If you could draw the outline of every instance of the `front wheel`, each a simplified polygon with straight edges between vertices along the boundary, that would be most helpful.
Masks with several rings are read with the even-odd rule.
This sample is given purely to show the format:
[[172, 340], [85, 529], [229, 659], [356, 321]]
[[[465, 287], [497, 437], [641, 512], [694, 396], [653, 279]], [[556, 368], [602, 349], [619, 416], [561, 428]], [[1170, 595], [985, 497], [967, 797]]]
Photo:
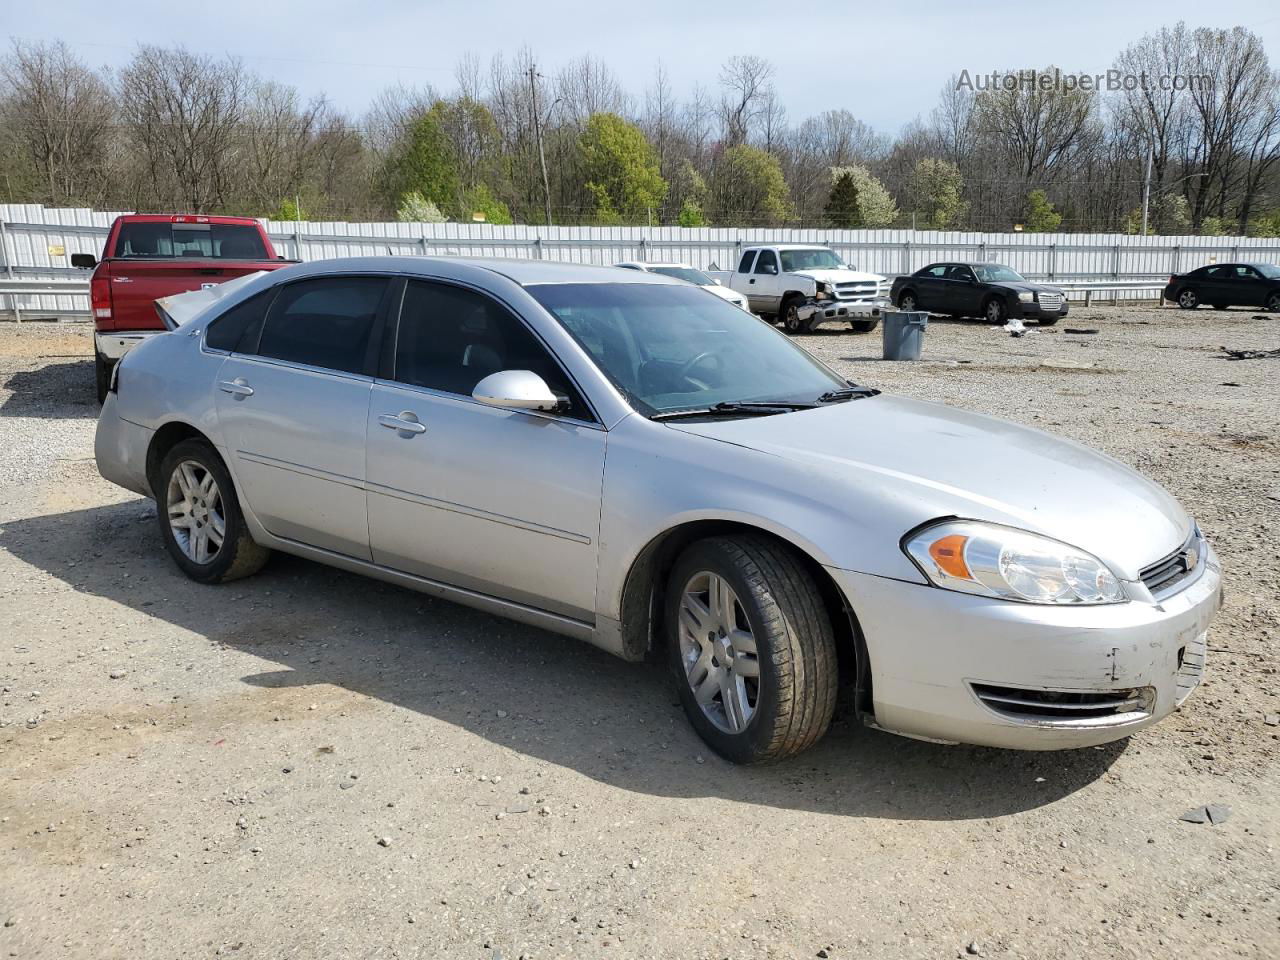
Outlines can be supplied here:
[[230, 476], [214, 448], [205, 440], [191, 439], [176, 444], [162, 459], [157, 487], [158, 515], [162, 538], [172, 558], [188, 577], [202, 583], [221, 583], [251, 575], [261, 569], [271, 552], [253, 541], [246, 526]]
[[984, 309], [984, 315], [986, 320], [993, 325], [1001, 325], [1006, 322], [1007, 312], [1007, 308], [1004, 302], [997, 297], [989, 300]]
[[1280, 312], [1280, 290], [1269, 295], [1265, 303], [1265, 309], [1270, 312]]
[[800, 299], [794, 297], [784, 302], [780, 312], [780, 318], [786, 331], [793, 335], [809, 332], [809, 325], [801, 319], [799, 313]]
[[834, 633], [816, 585], [794, 555], [784, 547], [762, 536], [747, 535], [710, 538], [691, 545], [680, 558], [670, 576], [664, 620], [670, 657], [683, 707], [693, 727], [714, 751], [734, 763], [759, 763], [781, 759], [809, 748], [825, 734], [833, 715], [837, 689], [837, 663]]
[[1179, 307], [1183, 309], [1195, 309], [1199, 304], [1198, 297], [1194, 290], [1188, 288], [1181, 291], [1178, 296], [1177, 301]]

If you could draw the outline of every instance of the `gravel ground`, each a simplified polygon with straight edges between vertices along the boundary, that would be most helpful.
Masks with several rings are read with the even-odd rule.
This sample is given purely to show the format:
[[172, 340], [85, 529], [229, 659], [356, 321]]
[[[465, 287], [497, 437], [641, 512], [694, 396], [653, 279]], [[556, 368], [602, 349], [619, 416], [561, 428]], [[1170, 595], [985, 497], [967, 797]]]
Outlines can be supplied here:
[[[92, 463], [93, 393], [89, 332], [76, 326], [0, 325], [0, 955], [28, 958], [535, 958], [1076, 957], [1274, 957], [1280, 954], [1277, 636], [1280, 618], [1280, 360], [1225, 361], [1217, 349], [1280, 346], [1280, 320], [1249, 313], [1077, 307], [1067, 323], [1017, 339], [978, 323], [932, 322], [921, 364], [878, 362], [879, 337], [822, 330], [802, 342], [855, 381], [1026, 422], [1101, 448], [1169, 487], [1199, 519], [1226, 566], [1226, 605], [1211, 634], [1208, 679], [1178, 715], [1124, 743], [1079, 752], [1036, 754], [920, 744], [841, 721], [813, 752], [769, 769], [734, 769], [708, 752], [689, 729], [659, 668], [626, 664], [578, 643], [302, 561], [278, 556], [260, 576], [219, 589], [184, 580], [161, 551], [151, 505], [101, 481]], [[1180, 822], [1181, 813], [1206, 802], [1230, 806], [1230, 819], [1215, 825]]]

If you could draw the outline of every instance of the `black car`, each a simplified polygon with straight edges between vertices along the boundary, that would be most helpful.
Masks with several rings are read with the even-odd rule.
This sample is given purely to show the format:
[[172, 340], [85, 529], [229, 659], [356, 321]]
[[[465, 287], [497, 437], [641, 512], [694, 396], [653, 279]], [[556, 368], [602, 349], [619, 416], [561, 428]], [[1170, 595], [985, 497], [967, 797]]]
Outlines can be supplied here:
[[1036, 319], [1042, 325], [1051, 325], [1069, 312], [1065, 293], [1059, 288], [1028, 281], [1009, 266], [991, 263], [951, 263], [933, 263], [910, 275], [896, 278], [890, 292], [891, 299], [900, 310], [919, 310], [961, 317], [982, 317], [992, 323], [1003, 323], [1009, 318]]
[[1185, 309], [1193, 309], [1203, 304], [1222, 309], [1232, 306], [1260, 307], [1273, 312], [1280, 311], [1280, 266], [1262, 263], [1209, 265], [1185, 274], [1171, 276], [1162, 297]]

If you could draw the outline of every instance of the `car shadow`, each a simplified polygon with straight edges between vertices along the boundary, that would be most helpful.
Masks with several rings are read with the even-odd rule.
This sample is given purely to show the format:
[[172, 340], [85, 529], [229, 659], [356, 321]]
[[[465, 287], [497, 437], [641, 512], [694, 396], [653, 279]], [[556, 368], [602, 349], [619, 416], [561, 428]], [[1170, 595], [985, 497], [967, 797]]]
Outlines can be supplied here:
[[937, 745], [883, 734], [844, 716], [815, 748], [791, 760], [763, 767], [736, 767], [711, 754], [685, 722], [670, 675], [657, 664], [629, 664], [579, 642], [304, 560], [279, 555], [255, 578], [218, 587], [200, 586], [180, 575], [160, 545], [151, 501], [136, 501], [17, 520], [0, 526], [0, 548], [84, 593], [102, 597], [280, 666], [243, 676], [243, 683], [259, 688], [341, 687], [451, 724], [500, 745], [623, 789], [666, 798], [707, 797], [849, 817], [944, 821], [990, 818], [1031, 810], [1070, 795], [1098, 779], [1124, 751], [1123, 744], [1069, 752], [1039, 753]]
[[89, 359], [41, 365], [38, 369], [13, 372], [4, 382], [3, 387], [9, 393], [0, 404], [0, 416], [67, 419], [72, 418], [97, 418], [100, 408], [96, 402], [93, 360]]

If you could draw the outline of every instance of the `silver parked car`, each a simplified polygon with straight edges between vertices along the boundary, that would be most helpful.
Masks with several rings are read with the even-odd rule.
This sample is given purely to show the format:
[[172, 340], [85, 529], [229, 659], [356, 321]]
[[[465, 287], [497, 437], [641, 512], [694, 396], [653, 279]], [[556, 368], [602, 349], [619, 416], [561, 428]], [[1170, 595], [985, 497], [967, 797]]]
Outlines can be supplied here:
[[739, 763], [776, 759], [812, 746], [829, 727], [839, 690], [871, 725], [913, 737], [1029, 749], [1080, 747], [1122, 738], [1171, 713], [1200, 681], [1209, 622], [1220, 603], [1220, 564], [1193, 521], [1163, 489], [1110, 458], [1026, 427], [852, 385], [755, 317], [687, 284], [651, 273], [541, 262], [398, 257], [311, 262], [165, 302], [177, 328], [143, 343], [121, 362], [99, 420], [95, 455], [105, 478], [158, 501], [160, 535], [178, 567], [198, 582], [219, 583], [257, 572], [273, 549], [285, 551], [581, 638], [625, 659], [667, 658], [692, 724], [716, 751]]

